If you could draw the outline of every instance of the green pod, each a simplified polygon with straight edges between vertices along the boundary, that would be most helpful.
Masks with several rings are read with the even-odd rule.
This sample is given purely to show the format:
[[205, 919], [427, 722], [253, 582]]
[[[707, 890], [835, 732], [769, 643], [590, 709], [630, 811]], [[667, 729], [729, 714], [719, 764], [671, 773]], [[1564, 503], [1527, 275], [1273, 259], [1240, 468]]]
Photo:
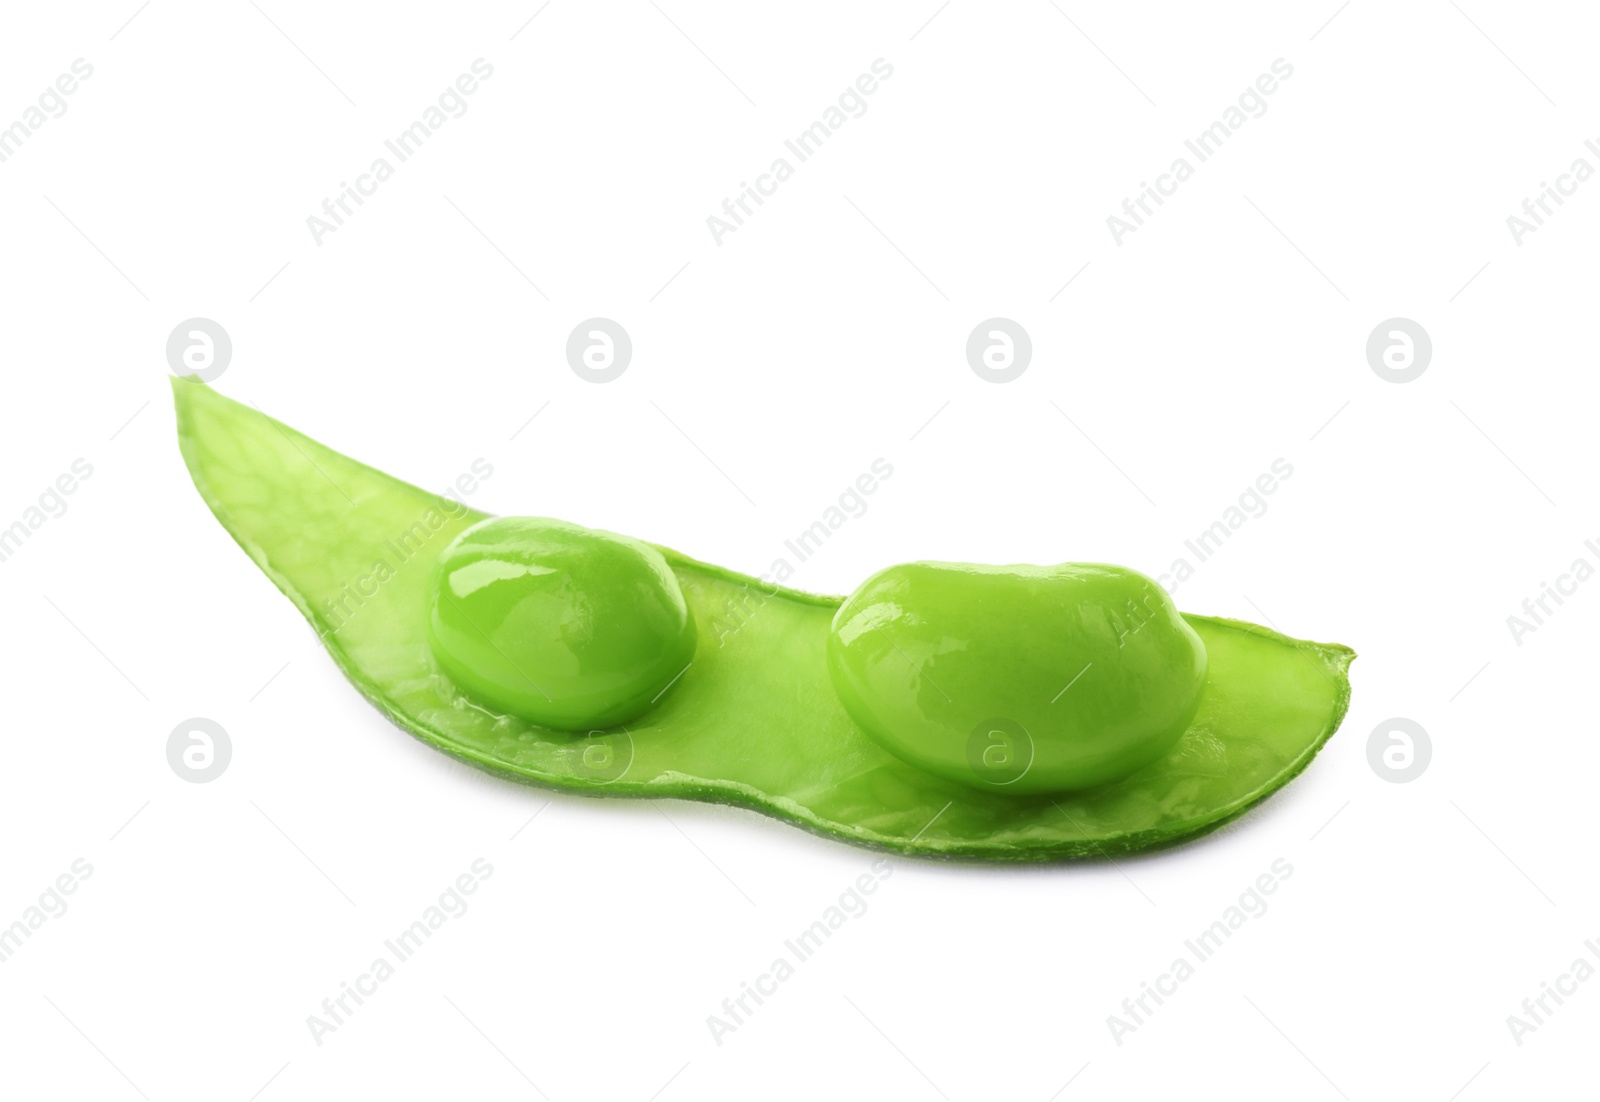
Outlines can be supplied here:
[[692, 659], [670, 687], [634, 718], [589, 735], [538, 722], [475, 696], [440, 664], [430, 632], [432, 585], [447, 547], [486, 515], [365, 466], [192, 379], [174, 379], [180, 446], [196, 488], [223, 526], [309, 621], [354, 686], [397, 725], [440, 750], [507, 778], [586, 794], [693, 799], [748, 807], [834, 838], [905, 853], [1000, 861], [1036, 861], [1121, 854], [1189, 840], [1232, 820], [1298, 775], [1336, 730], [1349, 704], [1349, 648], [1295, 640], [1255, 624], [1195, 615], [1182, 617], [1205, 649], [1205, 677], [1196, 712], [1164, 755], [1118, 779], [1077, 791], [1030, 794], [990, 790], [938, 775], [890, 752], [845, 709], [829, 667], [829, 642], [842, 599], [791, 591], [657, 547], [697, 628]]

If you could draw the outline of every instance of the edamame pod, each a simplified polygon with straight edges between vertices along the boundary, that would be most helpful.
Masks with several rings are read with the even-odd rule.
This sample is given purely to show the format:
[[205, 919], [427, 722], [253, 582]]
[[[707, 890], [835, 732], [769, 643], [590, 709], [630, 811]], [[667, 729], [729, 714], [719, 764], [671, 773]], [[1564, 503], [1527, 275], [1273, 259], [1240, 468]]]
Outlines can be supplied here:
[[[1136, 645], [1178, 660], [1163, 672], [1157, 708], [1148, 716], [1107, 712], [1131, 748], [1111, 777], [1064, 773], [1038, 793], [970, 783], [891, 751], [855, 717], [828, 654], [843, 600], [777, 587], [658, 546], [649, 549], [670, 572], [643, 587], [664, 617], [623, 640], [574, 692], [588, 702], [571, 714], [534, 716], [506, 688], [519, 660], [533, 681], [561, 661], [546, 639], [500, 667], [453, 668], [475, 648], [465, 637], [482, 610], [463, 608], [454, 643], [441, 643], [431, 616], [453, 542], [487, 516], [358, 463], [194, 379], [173, 379], [181, 450], [196, 487], [221, 524], [312, 624], [335, 661], [359, 691], [397, 725], [440, 750], [507, 778], [585, 794], [693, 799], [748, 807], [833, 838], [909, 854], [997, 861], [1038, 861], [1123, 854], [1193, 839], [1237, 817], [1298, 775], [1337, 728], [1348, 708], [1351, 649], [1293, 639], [1251, 623], [1158, 610]], [[1114, 646], [1092, 633], [1054, 656], [1064, 662]], [[741, 610], [736, 633], [706, 631], [730, 606]], [[686, 640], [671, 616], [676, 593], [697, 633]], [[1184, 685], [1199, 669], [1204, 679], [1190, 718]], [[654, 557], [629, 551], [630, 570], [656, 571]], [[693, 654], [663, 689], [657, 683], [680, 654]], [[603, 627], [616, 609], [576, 622]], [[612, 723], [591, 733], [560, 724]], [[635, 712], [647, 687], [654, 697]]]

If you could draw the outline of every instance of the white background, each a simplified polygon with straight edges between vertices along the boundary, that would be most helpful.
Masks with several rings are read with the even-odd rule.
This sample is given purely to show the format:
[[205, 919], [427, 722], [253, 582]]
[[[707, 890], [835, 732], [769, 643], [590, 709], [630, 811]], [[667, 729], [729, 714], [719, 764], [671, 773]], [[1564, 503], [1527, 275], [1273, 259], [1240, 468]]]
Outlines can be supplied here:
[[[1593, 866], [1596, 584], [1584, 586], [1518, 646], [1505, 622], [1600, 537], [1592, 489], [1595, 249], [1600, 183], [1588, 182], [1520, 246], [1505, 221], [1600, 136], [1594, 16], [1573, 6], [1467, 2], [1087, 6], [1077, 2], [713, 5], [688, 0], [367, 5], [125, 2], [8, 6], [0, 30], [0, 126], [21, 115], [79, 57], [94, 74], [0, 169], [0, 272], [6, 380], [0, 526], [14, 522], [79, 457], [94, 473], [0, 570], [9, 675], [0, 800], [0, 925], [13, 921], [80, 857], [94, 872], [0, 970], [0, 1089], [9, 1096], [178, 1099], [387, 1097], [578, 1098], [1520, 1098], [1590, 1090], [1600, 982], [1586, 983], [1518, 1046], [1506, 1022], [1600, 937]], [[195, 494], [175, 448], [164, 345], [176, 323], [198, 315], [227, 327], [235, 357], [216, 386], [383, 470], [440, 490], [481, 457], [494, 467], [472, 504], [605, 526], [757, 574], [879, 456], [895, 474], [792, 582], [833, 593], [898, 560], [1114, 561], [1159, 574], [1278, 457], [1295, 473], [1175, 596], [1185, 610], [1247, 618], [1359, 650], [1346, 725], [1299, 781], [1218, 836], [1146, 859], [1014, 870], [899, 861], [870, 904], [720, 1046], [706, 1025], [875, 859], [741, 810], [555, 797], [471, 771], [392, 728], [345, 683], [298, 615], [235, 547]], [[495, 869], [470, 904], [319, 1047], [307, 1020], [478, 857]], [[1294, 76], [1143, 228], [1116, 244], [1105, 221], [1281, 57]], [[493, 78], [342, 227], [316, 244], [305, 222], [481, 56]], [[833, 138], [719, 247], [705, 222], [880, 57], [895, 73]], [[1294, 868], [1269, 905], [1119, 1046], [1107, 1021], [1280, 857]], [[164, 756], [168, 732], [189, 716], [212, 717], [232, 735], [233, 764], [209, 785], [179, 780]], [[608, 386], [579, 380], [562, 353], [574, 325], [599, 314], [628, 328], [635, 360]], [[965, 363], [967, 333], [993, 315], [1027, 327], [1035, 358], [1018, 381], [994, 386]], [[1401, 315], [1429, 330], [1434, 360], [1415, 383], [1380, 380], [1364, 354], [1373, 327]], [[1367, 764], [1368, 735], [1396, 715], [1428, 730], [1434, 758], [1420, 780], [1389, 784]]]

